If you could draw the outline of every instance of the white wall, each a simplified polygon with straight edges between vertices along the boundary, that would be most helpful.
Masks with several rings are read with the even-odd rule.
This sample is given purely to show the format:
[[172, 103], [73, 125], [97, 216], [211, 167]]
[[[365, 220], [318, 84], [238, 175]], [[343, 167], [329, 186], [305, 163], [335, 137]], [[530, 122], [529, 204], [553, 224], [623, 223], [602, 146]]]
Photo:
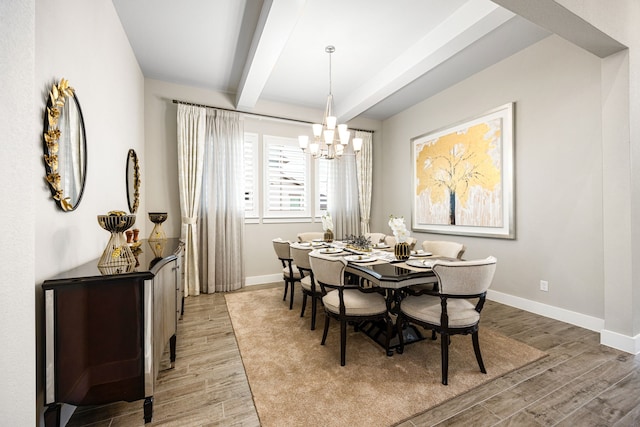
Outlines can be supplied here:
[[[35, 11], [35, 56], [34, 103], [36, 117], [31, 117], [25, 124], [28, 129], [38, 129], [27, 143], [37, 149], [28, 157], [29, 164], [34, 165], [35, 171], [29, 178], [29, 187], [35, 189], [35, 249], [36, 325], [40, 325], [42, 308], [40, 284], [47, 278], [99, 256], [110, 235], [97, 224], [96, 216], [112, 210], [128, 211], [125, 181], [125, 168], [128, 150], [134, 148], [141, 158], [143, 192], [145, 187], [144, 122], [144, 82], [142, 74], [111, 1], [107, 0], [59, 0], [55, 1], [37, 0]], [[52, 84], [64, 76], [75, 89], [84, 115], [87, 141], [87, 174], [85, 191], [80, 204], [75, 211], [64, 213], [57, 208], [44, 181], [40, 136], [48, 92]], [[36, 333], [38, 361], [31, 361], [38, 367], [37, 388], [37, 411], [42, 410], [42, 358], [41, 333]], [[139, 217], [135, 225], [144, 233], [149, 225]], [[140, 212], [145, 212], [145, 199], [141, 198]]]
[[[383, 175], [395, 178], [383, 181], [382, 196], [394, 213], [411, 218], [411, 177], [409, 139], [478, 114], [509, 102], [515, 102], [515, 166], [516, 240], [506, 240], [414, 233], [418, 240], [441, 239], [461, 241], [467, 246], [466, 259], [495, 255], [498, 259], [498, 268], [492, 290], [601, 319], [603, 318], [603, 253], [601, 112], [600, 59], [557, 37], [552, 36], [397, 115], [383, 122], [384, 160]], [[549, 293], [539, 291], [539, 282], [542, 278], [549, 282]], [[387, 216], [377, 216], [373, 221], [379, 228], [385, 223]]]
[[0, 157], [0, 180], [3, 184], [1, 192], [3, 201], [0, 229], [2, 240], [0, 255], [2, 262], [2, 283], [0, 287], [0, 299], [3, 303], [3, 309], [0, 313], [0, 336], [3, 342], [0, 351], [0, 364], [5, 367], [0, 387], [0, 424], [15, 426], [34, 426], [37, 412], [33, 401], [36, 391], [34, 292], [34, 221], [35, 211], [31, 177], [41, 171], [39, 158], [41, 152], [38, 140], [40, 131], [35, 128], [33, 117], [35, 113], [33, 81], [35, 65], [34, 42], [34, 21], [35, 0], [17, 0], [0, 2], [0, 83], [4, 89], [0, 102], [0, 129], [2, 153]]

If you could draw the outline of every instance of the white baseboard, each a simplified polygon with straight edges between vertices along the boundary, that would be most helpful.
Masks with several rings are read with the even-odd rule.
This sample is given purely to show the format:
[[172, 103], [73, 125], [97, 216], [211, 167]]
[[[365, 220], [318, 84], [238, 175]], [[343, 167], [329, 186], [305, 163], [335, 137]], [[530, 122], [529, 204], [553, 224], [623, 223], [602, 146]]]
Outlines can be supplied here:
[[533, 301], [503, 293], [491, 290], [487, 292], [487, 299], [547, 317], [575, 325], [590, 330], [600, 333], [600, 344], [633, 354], [640, 354], [640, 334], [633, 337], [606, 330], [604, 328], [604, 319], [597, 318], [568, 310]]
[[283, 280], [282, 272], [278, 274], [274, 274], [259, 276], [253, 276], [245, 278], [245, 286], [257, 285], [271, 283], [284, 281]]
[[607, 330], [603, 329], [601, 333], [601, 344], [611, 347], [636, 355], [640, 353], [640, 334], [634, 337], [628, 336], [622, 334]]
[[495, 291], [490, 289], [487, 293], [487, 299], [501, 303], [550, 318], [568, 323], [590, 330], [600, 333], [604, 328], [604, 320], [591, 316], [533, 301], [523, 298]]

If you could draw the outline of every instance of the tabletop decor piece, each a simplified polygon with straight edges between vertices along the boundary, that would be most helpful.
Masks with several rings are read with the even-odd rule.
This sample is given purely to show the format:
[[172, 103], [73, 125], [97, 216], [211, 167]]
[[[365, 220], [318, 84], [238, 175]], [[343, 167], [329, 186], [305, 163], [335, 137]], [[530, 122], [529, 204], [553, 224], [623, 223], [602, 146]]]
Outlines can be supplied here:
[[433, 233], [478, 236], [511, 239], [515, 239], [514, 220], [514, 158], [513, 103], [509, 103], [469, 119], [411, 139], [411, 148], [413, 175], [412, 216], [412, 230]]
[[334, 238], [333, 231], [333, 224], [331, 216], [329, 212], [325, 212], [322, 216], [321, 218], [322, 220], [322, 224], [324, 232], [324, 241], [328, 243], [332, 242]]
[[161, 225], [168, 217], [167, 212], [148, 212], [149, 220], [155, 224], [153, 229], [148, 240], [153, 241], [166, 240], [166, 235]]
[[104, 251], [98, 262], [98, 269], [103, 274], [117, 274], [134, 271], [136, 260], [128, 244], [124, 232], [134, 224], [136, 219], [136, 215], [128, 215], [121, 211], [112, 211], [105, 215], [98, 215], [97, 219], [100, 226], [111, 233], [111, 236]]
[[404, 217], [395, 217], [394, 215], [390, 215], [389, 223], [388, 223], [393, 232], [393, 234], [397, 242], [394, 247], [394, 251], [395, 257], [399, 260], [405, 260], [409, 259], [411, 252], [411, 248], [407, 241], [409, 235], [404, 221]]
[[348, 235], [345, 240], [346, 246], [348, 248], [363, 252], [371, 252], [372, 248], [372, 243], [370, 239], [364, 236]]

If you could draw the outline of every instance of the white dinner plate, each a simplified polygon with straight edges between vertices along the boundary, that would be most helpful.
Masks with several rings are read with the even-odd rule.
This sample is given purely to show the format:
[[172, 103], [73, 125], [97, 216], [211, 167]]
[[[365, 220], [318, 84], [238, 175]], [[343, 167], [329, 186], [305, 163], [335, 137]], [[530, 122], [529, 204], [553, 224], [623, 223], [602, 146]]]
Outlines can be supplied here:
[[311, 243], [307, 242], [301, 242], [296, 244], [299, 246], [307, 247], [311, 246]]
[[413, 252], [412, 251], [411, 256], [420, 257], [425, 257], [430, 256], [433, 254], [430, 252]]
[[365, 255], [352, 255], [350, 256], [345, 256], [347, 257], [343, 258], [349, 262], [357, 262], [362, 263], [375, 261], [375, 258], [370, 257]]
[[433, 263], [433, 261], [423, 260], [409, 260], [405, 262], [407, 263], [406, 264], [410, 266], [422, 268], [431, 268]]
[[311, 240], [314, 242], [324, 242], [324, 239], [318, 238]]
[[343, 250], [339, 248], [334, 248], [330, 247], [330, 248], [319, 249], [318, 252], [322, 254], [337, 254], [343, 252]]
[[383, 243], [379, 243], [372, 246], [376, 249], [386, 249], [390, 247], [389, 245]]

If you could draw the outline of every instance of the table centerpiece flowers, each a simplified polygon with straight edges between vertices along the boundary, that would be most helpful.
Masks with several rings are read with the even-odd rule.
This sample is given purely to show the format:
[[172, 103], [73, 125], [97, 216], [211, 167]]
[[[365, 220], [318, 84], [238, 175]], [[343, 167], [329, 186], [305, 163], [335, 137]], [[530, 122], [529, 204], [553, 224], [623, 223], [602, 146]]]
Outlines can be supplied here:
[[407, 260], [410, 256], [410, 247], [407, 241], [409, 233], [406, 227], [404, 217], [398, 217], [391, 215], [388, 223], [391, 229], [396, 240], [396, 243], [394, 247], [394, 254], [398, 260]]
[[333, 224], [332, 217], [328, 211], [321, 216], [323, 231], [324, 229], [324, 241], [328, 243], [332, 243], [334, 238], [333, 229]]

